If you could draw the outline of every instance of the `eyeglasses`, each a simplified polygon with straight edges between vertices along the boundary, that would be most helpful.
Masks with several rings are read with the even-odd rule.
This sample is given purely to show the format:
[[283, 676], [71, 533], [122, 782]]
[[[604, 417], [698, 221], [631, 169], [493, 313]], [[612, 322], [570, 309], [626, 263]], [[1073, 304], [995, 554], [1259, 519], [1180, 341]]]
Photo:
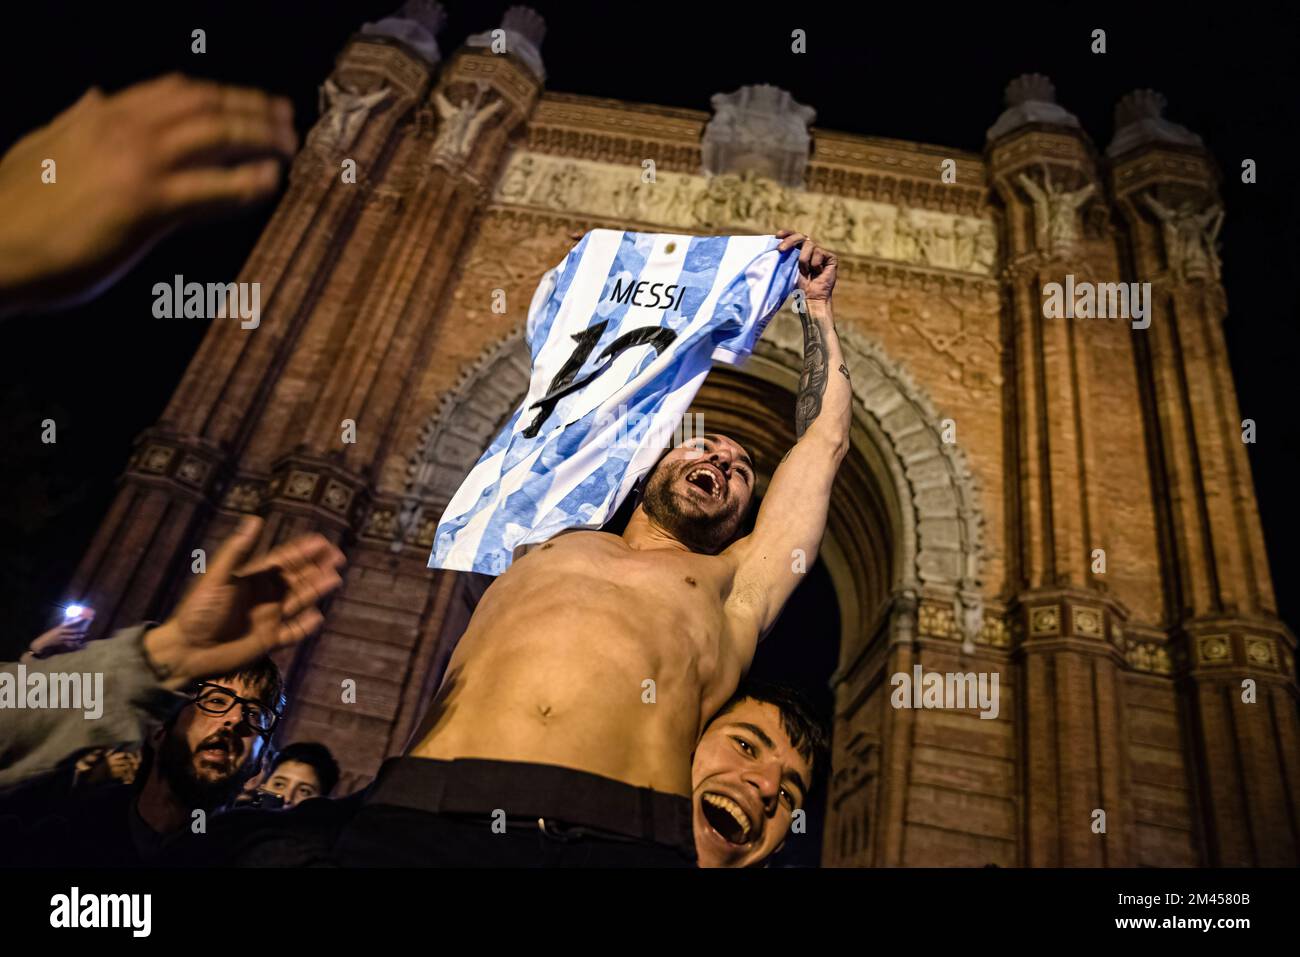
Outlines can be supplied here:
[[256, 700], [242, 697], [222, 686], [203, 682], [195, 698], [195, 706], [204, 712], [216, 716], [226, 715], [236, 705], [242, 705], [242, 717], [255, 731], [264, 736], [271, 732], [280, 716], [277, 712]]

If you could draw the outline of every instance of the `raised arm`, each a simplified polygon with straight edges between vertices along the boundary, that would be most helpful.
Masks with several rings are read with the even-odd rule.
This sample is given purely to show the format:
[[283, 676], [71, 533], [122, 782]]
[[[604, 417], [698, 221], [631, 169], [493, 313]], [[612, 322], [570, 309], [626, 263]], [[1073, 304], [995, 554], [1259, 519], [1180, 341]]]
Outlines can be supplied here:
[[801, 234], [782, 230], [782, 250], [800, 246], [798, 290], [803, 293], [804, 368], [796, 401], [796, 442], [786, 454], [773, 475], [756, 520], [754, 531], [728, 551], [736, 557], [737, 571], [728, 613], [742, 620], [757, 638], [771, 629], [785, 603], [816, 558], [825, 529], [830, 494], [835, 474], [848, 448], [851, 394], [849, 375], [835, 331], [831, 297], [836, 278], [837, 258]]

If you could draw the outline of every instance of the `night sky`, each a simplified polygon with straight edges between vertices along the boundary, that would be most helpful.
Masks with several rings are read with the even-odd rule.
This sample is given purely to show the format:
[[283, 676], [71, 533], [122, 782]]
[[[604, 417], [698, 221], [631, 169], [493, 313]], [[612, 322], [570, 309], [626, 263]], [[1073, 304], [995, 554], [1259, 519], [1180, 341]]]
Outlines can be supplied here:
[[[1023, 72], [1046, 72], [1056, 84], [1058, 101], [1077, 116], [1100, 151], [1111, 141], [1115, 101], [1137, 87], [1152, 87], [1167, 95], [1167, 117], [1201, 136], [1226, 175], [1221, 189], [1227, 214], [1221, 237], [1230, 314], [1225, 328], [1243, 416], [1256, 420], [1258, 437], [1250, 455], [1282, 617], [1294, 627], [1300, 611], [1293, 549], [1300, 510], [1295, 490], [1298, 333], [1296, 139], [1299, 55], [1295, 17], [1281, 4], [1220, 4], [1213, 13], [1182, 4], [1161, 12], [1076, 4], [1070, 13], [978, 3], [959, 16], [932, 4], [906, 4], [902, 14], [869, 3], [828, 10], [816, 5], [537, 2], [549, 28], [542, 50], [550, 90], [708, 110], [710, 95], [753, 83], [774, 83], [816, 109], [818, 127], [981, 151], [986, 130], [1000, 114], [1006, 81]], [[274, 206], [234, 220], [191, 229], [166, 241], [105, 297], [72, 312], [4, 321], [0, 363], [0, 440], [5, 463], [0, 473], [0, 654], [10, 658], [52, 621], [66, 584], [112, 498], [134, 437], [159, 416], [206, 329], [202, 322], [152, 319], [152, 283], [178, 272], [209, 280], [233, 280]], [[0, 150], [72, 103], [92, 83], [108, 91], [172, 70], [266, 89], [293, 99], [300, 135], [316, 120], [316, 91], [351, 32], [397, 8], [398, 0], [357, 0], [346, 3], [195, 3], [150, 9], [150, 4], [21, 4], [7, 7], [0, 38]], [[440, 43], [447, 55], [468, 35], [498, 25], [505, 3], [452, 3]], [[827, 674], [834, 653], [818, 647], [802, 662], [758, 665]], [[38, 442], [40, 420], [58, 421], [57, 446]], [[808, 54], [792, 55], [789, 36], [795, 27], [807, 31]], [[207, 55], [190, 54], [190, 30], [207, 30]], [[1107, 30], [1108, 53], [1089, 53], [1092, 29]], [[1258, 183], [1240, 183], [1241, 159], [1257, 160]], [[824, 598], [810, 594], [802, 602], [815, 608]]]

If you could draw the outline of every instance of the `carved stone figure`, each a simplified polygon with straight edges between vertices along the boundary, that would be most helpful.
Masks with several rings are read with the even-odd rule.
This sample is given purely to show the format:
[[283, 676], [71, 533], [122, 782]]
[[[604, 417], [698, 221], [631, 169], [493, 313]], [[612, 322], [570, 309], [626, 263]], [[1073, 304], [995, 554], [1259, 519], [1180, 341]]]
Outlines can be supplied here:
[[913, 220], [909, 209], [900, 208], [896, 217], [894, 227], [894, 239], [893, 258], [905, 261], [913, 261], [917, 256], [917, 242], [916, 225]]
[[1018, 174], [1018, 180], [1034, 202], [1037, 245], [1039, 249], [1054, 252], [1066, 251], [1075, 245], [1079, 239], [1078, 218], [1077, 211], [1095, 191], [1095, 184], [1090, 183], [1077, 191], [1066, 191], [1063, 185], [1053, 184], [1049, 171], [1044, 164], [1043, 173], [1044, 186], [1040, 187], [1023, 173]]
[[954, 245], [955, 237], [953, 221], [945, 218], [932, 227], [933, 242], [932, 249], [932, 260], [935, 264], [950, 268], [955, 265]]
[[566, 210], [570, 208], [572, 187], [582, 180], [582, 175], [577, 167], [571, 163], [567, 163], [554, 170], [549, 176], [540, 180], [534, 192], [534, 200], [544, 206], [556, 209]]
[[1189, 201], [1182, 202], [1177, 210], [1171, 210], [1157, 201], [1151, 193], [1142, 197], [1144, 203], [1160, 219], [1168, 264], [1171, 271], [1181, 278], [1194, 278], [1208, 276], [1219, 279], [1221, 263], [1216, 248], [1217, 236], [1222, 224], [1223, 210], [1219, 204], [1214, 204], [1201, 213], [1196, 213], [1194, 204]]
[[756, 172], [786, 186], [801, 186], [810, 148], [808, 126], [816, 116], [815, 109], [797, 103], [787, 91], [767, 84], [743, 87], [731, 94], [716, 94], [710, 99], [715, 114], [706, 127], [701, 144], [704, 172], [712, 174]]
[[453, 105], [439, 89], [434, 92], [433, 100], [441, 121], [438, 133], [430, 153], [430, 161], [454, 167], [463, 163], [485, 123], [504, 106], [504, 100], [498, 99], [485, 106], [481, 104], [488, 85], [481, 82], [476, 84], [473, 96], [464, 97], [459, 105]]
[[714, 176], [707, 179], [705, 189], [695, 198], [691, 212], [696, 222], [703, 227], [710, 228], [720, 227], [727, 224], [730, 217], [731, 197], [723, 176]]
[[642, 218], [642, 202], [646, 193], [645, 186], [638, 176], [622, 184], [615, 188], [612, 198], [616, 215], [628, 219], [638, 220]]
[[892, 256], [893, 252], [892, 239], [888, 238], [886, 230], [887, 226], [886, 220], [869, 207], [863, 212], [858, 221], [860, 238], [865, 252], [870, 255], [885, 257]]
[[501, 198], [512, 201], [522, 200], [527, 194], [535, 168], [535, 163], [532, 157], [525, 156], [516, 163], [512, 163], [503, 178], [499, 190], [499, 194]]
[[690, 212], [692, 196], [692, 181], [685, 177], [676, 177], [670, 189], [665, 194], [663, 190], [656, 190], [656, 196], [667, 196], [664, 200], [661, 215], [665, 222], [676, 225], [686, 220]]
[[975, 261], [975, 248], [976, 230], [965, 219], [955, 219], [953, 227], [953, 260], [957, 269], [969, 269]]
[[385, 85], [376, 90], [363, 94], [340, 87], [329, 78], [320, 89], [320, 108], [322, 116], [315, 130], [314, 142], [320, 146], [333, 149], [346, 150], [352, 146], [361, 130], [371, 110], [385, 100], [391, 92]]
[[977, 230], [975, 240], [975, 264], [985, 271], [990, 271], [996, 263], [997, 249], [997, 239], [992, 225], [987, 223], [981, 223]]
[[825, 204], [817, 229], [817, 235], [828, 242], [838, 244], [853, 244], [856, 222], [841, 199], [837, 197]]

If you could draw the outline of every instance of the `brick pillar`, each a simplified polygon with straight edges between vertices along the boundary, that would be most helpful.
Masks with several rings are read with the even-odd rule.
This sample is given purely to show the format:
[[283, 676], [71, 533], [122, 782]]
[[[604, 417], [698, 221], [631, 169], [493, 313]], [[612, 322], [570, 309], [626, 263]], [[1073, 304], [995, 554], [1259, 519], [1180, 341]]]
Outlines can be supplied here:
[[[397, 120], [427, 86], [431, 64], [391, 40], [352, 38], [322, 93], [324, 112], [291, 169], [287, 190], [237, 280], [259, 284], [261, 317], [256, 328], [245, 328], [235, 319], [215, 319], [158, 424], [140, 437], [115, 501], [73, 579], [70, 591], [97, 607], [96, 632], [102, 634], [141, 618], [158, 616], [190, 571], [192, 549], [203, 545], [208, 521], [219, 502], [242, 512], [258, 509], [267, 474], [250, 483], [235, 470], [243, 449], [283, 387], [282, 375], [292, 359], [312, 350], [309, 322], [329, 276], [339, 236], [351, 230], [365, 201], [367, 176], [385, 165]], [[263, 540], [275, 542], [308, 523], [271, 523]], [[342, 160], [355, 160], [360, 186], [343, 181]], [[341, 493], [334, 489], [323, 513], [343, 513]], [[355, 499], [356, 476], [346, 476], [347, 506]], [[292, 488], [291, 468], [282, 467], [281, 483]], [[189, 276], [186, 281], [214, 281], [225, 277]], [[318, 496], [329, 496], [332, 490], [322, 481]]]
[[1174, 661], [1199, 798], [1204, 862], [1216, 866], [1294, 866], [1300, 859], [1300, 722], [1296, 712], [1295, 637], [1278, 619], [1233, 380], [1222, 330], [1227, 309], [1215, 241], [1222, 212], [1214, 163], [1194, 135], [1162, 118], [1163, 98], [1151, 91], [1138, 91], [1122, 99], [1116, 110], [1117, 135], [1111, 146], [1113, 193], [1128, 227], [1128, 250], [1134, 279], [1151, 283], [1155, 306], [1139, 362], [1146, 384], [1148, 443], [1155, 451], [1155, 493], [1167, 533], [1162, 539], [1162, 560], [1166, 567], [1166, 614], [1175, 648]]
[[[1093, 337], [1125, 334], [1108, 320], [1045, 316], [1045, 296], [1053, 282], [1069, 297], [1070, 281], [1112, 282], [1119, 267], [1113, 245], [1091, 209], [1102, 199], [1093, 146], [1072, 115], [1055, 103], [1053, 85], [1043, 76], [1025, 76], [1008, 85], [1006, 111], [989, 132], [988, 156], [991, 184], [1005, 206], [1005, 341], [1009, 359], [1007, 402], [1014, 431], [1008, 463], [1012, 521], [1008, 543], [1008, 575], [1018, 608], [1022, 758], [1024, 863], [1031, 866], [1102, 866], [1127, 864], [1131, 845], [1126, 814], [1122, 742], [1121, 653], [1111, 640], [1111, 620], [1123, 621], [1126, 611], [1107, 598], [1091, 571], [1091, 554], [1105, 539], [1106, 505], [1091, 471], [1100, 467], [1094, 441], [1092, 382], [1099, 359]], [[1096, 811], [1105, 812], [1105, 834], [1093, 830]]]
[[[459, 263], [466, 240], [494, 182], [503, 148], [515, 127], [529, 114], [541, 88], [540, 80], [525, 65], [508, 56], [469, 47], [458, 52], [444, 71], [417, 119], [417, 132], [402, 175], [411, 186], [399, 218], [392, 225], [391, 254], [383, 258], [351, 325], [345, 330], [337, 364], [327, 372], [328, 385], [304, 423], [306, 440], [320, 449], [338, 449], [346, 466], [360, 468], [378, 460], [400, 412], [400, 403], [422, 369], [428, 341], [450, 276]], [[357, 420], [357, 441], [345, 446], [339, 443], [340, 421], [350, 418]], [[456, 322], [455, 313], [445, 313], [448, 322]]]

